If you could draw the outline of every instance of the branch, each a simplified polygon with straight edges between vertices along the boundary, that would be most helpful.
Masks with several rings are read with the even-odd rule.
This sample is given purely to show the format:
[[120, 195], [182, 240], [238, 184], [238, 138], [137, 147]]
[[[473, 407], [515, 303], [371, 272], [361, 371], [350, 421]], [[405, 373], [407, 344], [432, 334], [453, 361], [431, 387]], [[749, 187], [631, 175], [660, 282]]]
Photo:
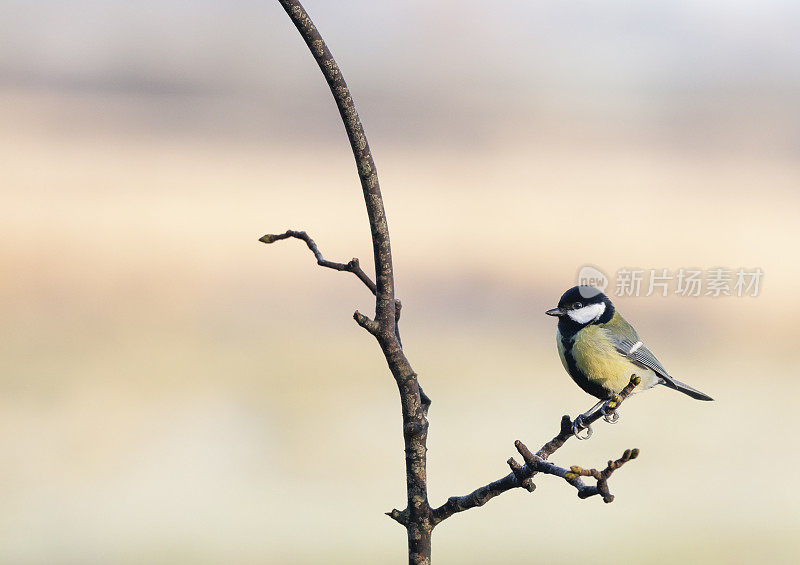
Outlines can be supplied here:
[[[339, 67], [314, 24], [298, 0], [278, 0], [306, 43], [327, 82], [340, 113], [356, 163], [370, 226], [375, 268], [375, 283], [373, 291], [376, 303], [374, 320], [357, 312], [353, 315], [358, 323], [376, 337], [399, 390], [403, 423], [407, 500], [406, 518], [403, 523], [407, 531], [409, 563], [415, 565], [430, 565], [431, 543], [431, 509], [428, 502], [426, 470], [427, 412], [431, 401], [420, 389], [417, 375], [404, 354], [397, 324], [401, 307], [395, 298], [393, 266], [388, 225], [376, 169], [366, 136], [351, 95]], [[366, 284], [366, 280], [358, 275], [355, 264], [343, 269], [353, 272]], [[344, 264], [330, 264], [326, 261], [323, 266], [336, 268]], [[274, 241], [273, 236], [267, 236], [268, 241]], [[293, 236], [287, 231], [286, 237]], [[316, 254], [319, 263], [321, 257]]]
[[635, 388], [640, 384], [641, 380], [637, 375], [632, 375], [630, 381], [619, 394], [615, 395], [600, 406], [598, 410], [590, 410], [589, 412], [579, 415], [573, 423], [568, 415], [562, 416], [561, 427], [559, 434], [541, 448], [537, 454], [539, 456], [546, 459], [558, 449], [571, 437], [582, 429], [590, 429], [592, 423], [598, 420], [605, 415], [612, 416], [615, 414], [622, 402], [630, 396]]
[[[376, 292], [376, 285], [362, 269], [358, 258], [353, 258], [347, 263], [340, 263], [326, 260], [319, 249], [316, 243], [305, 231], [289, 230], [281, 234], [267, 234], [258, 239], [267, 245], [284, 239], [295, 238], [304, 241], [315, 257], [318, 265], [338, 271], [350, 272], [356, 275], [365, 285], [374, 296]], [[378, 329], [376, 322], [356, 311], [353, 316], [357, 323], [375, 336]], [[402, 304], [399, 299], [395, 299], [395, 334], [400, 344], [399, 323], [402, 308]], [[420, 389], [421, 401], [426, 414], [432, 400]]]
[[371, 231], [376, 272], [376, 311], [375, 318], [384, 333], [393, 332], [395, 315], [393, 267], [388, 226], [376, 169], [369, 145], [352, 97], [339, 67], [309, 15], [298, 0], [278, 0], [303, 38], [317, 63], [332, 93], [344, 125], [357, 166]]
[[[559, 433], [534, 454], [519, 439], [514, 444], [526, 463], [523, 467], [512, 457], [507, 462], [511, 469], [511, 473], [466, 495], [449, 498], [446, 503], [432, 511], [432, 521], [434, 526], [456, 513], [482, 506], [494, 497], [514, 488], [522, 488], [532, 493], [536, 487], [531, 480], [538, 473], [550, 474], [563, 478], [578, 490], [578, 496], [583, 499], [600, 494], [606, 503], [613, 501], [613, 497], [608, 490], [607, 482], [612, 472], [629, 460], [634, 459], [638, 456], [638, 450], [626, 450], [621, 459], [609, 462], [608, 466], [602, 473], [593, 469], [586, 471], [577, 466], [566, 469], [548, 462], [548, 458], [573, 436], [573, 422], [569, 415], [562, 416]], [[629, 383], [619, 394], [604, 402], [601, 408], [585, 418], [577, 418], [587, 426], [603, 416], [603, 413], [612, 414], [631, 393], [640, 382], [640, 378], [633, 374]], [[596, 486], [589, 486], [583, 483], [579, 476], [590, 476], [598, 480]]]
[[624, 463], [637, 458], [639, 454], [639, 450], [635, 448], [625, 450], [621, 458], [613, 461], [609, 460], [606, 468], [602, 471], [598, 471], [594, 469], [585, 470], [578, 466], [571, 466], [571, 472], [564, 475], [563, 478], [569, 482], [576, 480], [578, 476], [592, 477], [596, 479], [597, 483], [596, 487], [583, 487], [579, 492], [578, 496], [581, 498], [587, 498], [596, 494], [601, 495], [604, 502], [609, 503], [614, 500], [614, 496], [610, 494], [607, 483], [608, 479], [615, 470], [621, 467]]
[[[315, 256], [318, 265], [339, 271], [346, 271], [355, 274], [367, 287], [373, 295], [376, 293], [376, 285], [370, 278], [361, 268], [358, 258], [353, 258], [347, 263], [340, 263], [329, 261], [325, 259], [312, 238], [304, 231], [288, 230], [281, 234], [267, 234], [261, 237], [258, 241], [268, 244], [281, 240], [292, 238], [303, 240]], [[397, 307], [398, 312], [399, 314], [399, 307]]]
[[[610, 494], [607, 482], [613, 471], [619, 468], [625, 463], [638, 457], [639, 449], [629, 449], [624, 452], [621, 458], [614, 461], [608, 461], [607, 467], [601, 472], [595, 469], [585, 470], [578, 466], [571, 466], [569, 471], [543, 459], [532, 453], [528, 449], [521, 441], [517, 440], [515, 446], [525, 461], [527, 466], [540, 472], [557, 476], [562, 478], [577, 489], [579, 498], [585, 499], [595, 495], [600, 495], [605, 503], [609, 503], [614, 500], [614, 496]], [[597, 486], [588, 486], [583, 483], [581, 476], [596, 478]]]

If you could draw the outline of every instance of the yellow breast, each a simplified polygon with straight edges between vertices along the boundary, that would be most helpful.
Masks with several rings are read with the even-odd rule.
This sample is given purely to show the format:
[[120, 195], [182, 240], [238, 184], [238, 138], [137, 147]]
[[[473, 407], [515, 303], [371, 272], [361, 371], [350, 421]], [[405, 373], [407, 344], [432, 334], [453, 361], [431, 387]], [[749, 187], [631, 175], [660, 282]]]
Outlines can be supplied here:
[[653, 373], [634, 364], [624, 356], [620, 354], [606, 334], [606, 330], [596, 325], [590, 325], [581, 330], [576, 337], [572, 350], [577, 365], [591, 381], [599, 384], [605, 389], [614, 393], [620, 392], [628, 383], [632, 374], [636, 374], [644, 377], [644, 373]]

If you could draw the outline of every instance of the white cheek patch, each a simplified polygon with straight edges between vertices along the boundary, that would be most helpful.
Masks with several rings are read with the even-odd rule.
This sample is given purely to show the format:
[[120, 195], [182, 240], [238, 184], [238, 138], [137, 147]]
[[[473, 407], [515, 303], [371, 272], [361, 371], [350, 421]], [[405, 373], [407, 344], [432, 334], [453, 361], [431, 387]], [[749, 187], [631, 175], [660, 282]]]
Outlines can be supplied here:
[[568, 311], [567, 314], [574, 322], [581, 324], [585, 324], [595, 320], [602, 316], [606, 308], [605, 303], [601, 303], [588, 305], [578, 309]]

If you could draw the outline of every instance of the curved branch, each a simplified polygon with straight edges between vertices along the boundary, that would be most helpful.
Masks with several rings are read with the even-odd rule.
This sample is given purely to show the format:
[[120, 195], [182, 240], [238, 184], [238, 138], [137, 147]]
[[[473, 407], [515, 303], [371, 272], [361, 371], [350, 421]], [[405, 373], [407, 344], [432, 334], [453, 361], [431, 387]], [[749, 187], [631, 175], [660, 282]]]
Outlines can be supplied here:
[[376, 169], [366, 136], [351, 95], [343, 76], [336, 62], [318, 31], [300, 2], [296, 0], [278, 0], [307, 44], [329, 86], [341, 116], [357, 165], [371, 230], [376, 272], [376, 308], [375, 319], [384, 333], [394, 332], [394, 320], [395, 316], [393, 268], [388, 226]]
[[417, 375], [404, 354], [397, 325], [400, 307], [395, 298], [393, 267], [388, 227], [376, 170], [366, 137], [351, 95], [337, 64], [315, 26], [298, 0], [279, 0], [311, 51], [330, 88], [340, 113], [356, 162], [370, 225], [375, 265], [375, 291], [376, 303], [374, 320], [357, 312], [354, 317], [358, 323], [376, 337], [399, 390], [402, 410], [407, 493], [407, 509], [402, 512], [408, 517], [404, 522], [407, 531], [409, 562], [414, 565], [429, 565], [431, 550], [431, 509], [428, 501], [426, 471], [427, 411], [431, 401], [420, 389]]

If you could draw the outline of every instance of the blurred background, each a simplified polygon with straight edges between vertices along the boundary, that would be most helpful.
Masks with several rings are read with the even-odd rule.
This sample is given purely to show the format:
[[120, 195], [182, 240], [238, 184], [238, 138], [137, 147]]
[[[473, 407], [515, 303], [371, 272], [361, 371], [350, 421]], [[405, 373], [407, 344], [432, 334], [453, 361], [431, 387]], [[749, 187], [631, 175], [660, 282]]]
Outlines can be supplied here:
[[[535, 494], [514, 491], [445, 522], [434, 533], [435, 562], [477, 564], [494, 562], [705, 563], [797, 562], [800, 495], [793, 484], [798, 469], [796, 336], [800, 187], [800, 4], [791, 0], [543, 2], [306, 1], [306, 6], [335, 54], [355, 97], [378, 165], [391, 229], [405, 349], [432, 401], [429, 449], [430, 498], [436, 505], [506, 474], [515, 438], [535, 448], [555, 435], [561, 414], [582, 412], [595, 403], [570, 381], [556, 356], [554, 320], [543, 315], [589, 263], [612, 275], [620, 268], [762, 268], [759, 297], [629, 297], [615, 302], [674, 375], [716, 398], [702, 404], [664, 388], [626, 402], [619, 425], [598, 424], [591, 442], [569, 442], [554, 458], [561, 465], [599, 466], [633, 446], [643, 455], [613, 477], [614, 504], [578, 500], [573, 490], [552, 477], [540, 477]], [[405, 532], [382, 513], [404, 504], [403, 452], [397, 391], [374, 341], [349, 318], [354, 310], [370, 311], [371, 297], [354, 277], [319, 268], [301, 242], [257, 243], [262, 233], [306, 228], [329, 259], [371, 261], [369, 230], [352, 157], [330, 93], [299, 35], [275, 1], [228, 0], [133, 2], [0, 0], [0, 332], [0, 499], [0, 562], [13, 564], [172, 563], [405, 563]]]

